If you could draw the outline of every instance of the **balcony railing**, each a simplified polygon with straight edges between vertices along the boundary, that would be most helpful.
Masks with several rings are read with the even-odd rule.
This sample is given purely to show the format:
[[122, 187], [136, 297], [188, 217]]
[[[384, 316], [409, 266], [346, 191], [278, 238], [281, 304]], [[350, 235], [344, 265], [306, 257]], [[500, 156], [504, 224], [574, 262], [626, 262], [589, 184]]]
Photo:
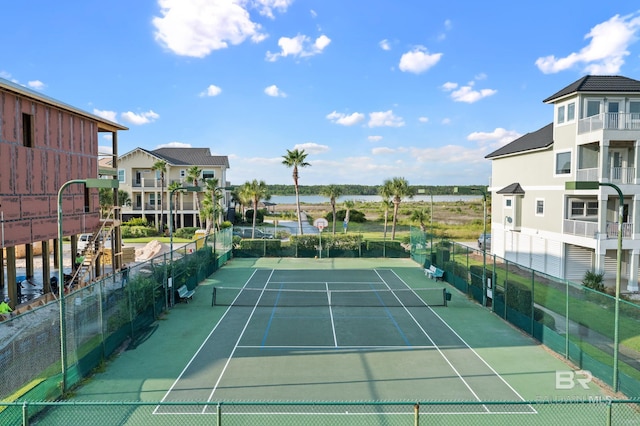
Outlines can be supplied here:
[[578, 134], [586, 133], [603, 129], [608, 130], [629, 130], [640, 131], [640, 113], [602, 113], [579, 120], [578, 125]]
[[[123, 209], [126, 210], [142, 211], [143, 209], [148, 212], [160, 212], [161, 210], [165, 213], [167, 213], [169, 209], [167, 204], [162, 209], [159, 204], [157, 205], [145, 203], [144, 206], [139, 204], [135, 204], [130, 207]], [[195, 211], [195, 203], [190, 201], [184, 201], [183, 203], [173, 207], [173, 211], [181, 212], [188, 211]]]
[[[586, 237], [589, 238], [596, 238], [599, 232], [598, 222], [584, 221], [565, 219], [563, 222], [563, 233]], [[618, 234], [618, 222], [607, 222], [606, 227], [606, 232], [607, 238], [617, 238]], [[623, 223], [622, 232], [623, 238], [631, 238], [633, 233], [633, 223]]]
[[[617, 238], [618, 234], [618, 222], [607, 222], [606, 230], [608, 238]], [[631, 238], [633, 231], [633, 223], [622, 223], [622, 234], [623, 238]]]
[[[612, 167], [609, 173], [608, 179], [610, 183], [629, 184], [633, 184], [635, 180], [635, 167]], [[579, 169], [576, 173], [576, 181], [599, 181], [601, 177], [599, 168], [590, 168], [586, 169]]]
[[[132, 185], [134, 187], [152, 188], [156, 188], [160, 189], [162, 185], [162, 181], [160, 179], [152, 178], [141, 178], [139, 179], [134, 179]], [[165, 190], [166, 188], [166, 183], [165, 185]]]

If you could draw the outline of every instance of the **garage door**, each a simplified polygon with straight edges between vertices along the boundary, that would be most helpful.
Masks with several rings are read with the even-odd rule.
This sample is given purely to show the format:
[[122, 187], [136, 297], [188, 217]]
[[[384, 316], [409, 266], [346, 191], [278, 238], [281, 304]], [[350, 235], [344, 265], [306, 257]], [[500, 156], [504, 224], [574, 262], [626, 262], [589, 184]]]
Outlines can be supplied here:
[[567, 244], [565, 250], [566, 250], [565, 263], [565, 279], [572, 281], [579, 282], [584, 278], [585, 272], [592, 269], [593, 264], [592, 260], [593, 256], [593, 250], [586, 248], [573, 245]]

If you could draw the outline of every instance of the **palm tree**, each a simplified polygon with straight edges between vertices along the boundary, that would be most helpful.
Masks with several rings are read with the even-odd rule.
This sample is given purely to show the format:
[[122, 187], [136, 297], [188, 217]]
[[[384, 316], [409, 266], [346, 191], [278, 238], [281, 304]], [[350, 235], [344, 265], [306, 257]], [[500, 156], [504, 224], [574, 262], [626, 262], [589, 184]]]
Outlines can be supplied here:
[[255, 230], [257, 214], [257, 207], [260, 201], [269, 197], [267, 185], [263, 180], [259, 181], [255, 179], [253, 181], [245, 183], [240, 191], [247, 197], [251, 198], [253, 205], [252, 232], [252, 238], [256, 237], [255, 236]]
[[[179, 193], [177, 190], [182, 186], [179, 182], [175, 181], [169, 184], [168, 189], [170, 195], [173, 191], [174, 198], [173, 211], [174, 218], [169, 218], [169, 220], [173, 220], [173, 224], [172, 229], [176, 229], [177, 224], [178, 208], [178, 199]], [[168, 201], [171, 203], [171, 200]]]
[[413, 210], [410, 220], [419, 222], [420, 228], [425, 234], [427, 229], [425, 222], [427, 219], [428, 221], [428, 216], [424, 209], [419, 209], [421, 210]]
[[333, 222], [332, 229], [332, 234], [335, 235], [336, 219], [336, 199], [340, 197], [343, 192], [341, 187], [332, 184], [322, 188], [321, 187], [320, 194], [321, 195], [329, 198], [332, 208], [332, 218]]
[[398, 214], [399, 206], [403, 197], [412, 198], [414, 194], [414, 190], [409, 185], [408, 181], [401, 177], [395, 177], [387, 181], [386, 179], [382, 187], [388, 187], [384, 190], [390, 192], [394, 206], [392, 228], [392, 240], [395, 240], [395, 234]]
[[299, 185], [298, 181], [299, 179], [298, 168], [310, 166], [311, 164], [306, 162], [305, 160], [308, 154], [303, 150], [294, 149], [293, 151], [287, 150], [287, 155], [283, 156], [283, 164], [288, 167], [293, 167], [293, 172], [292, 174], [294, 183], [296, 198], [296, 207], [298, 222], [299, 232], [301, 236], [303, 233], [301, 217], [299, 195]]
[[392, 194], [391, 194], [389, 185], [384, 185], [379, 188], [379, 193], [382, 198], [382, 205], [384, 212], [384, 230], [383, 237], [386, 241], [386, 237], [388, 225], [388, 217], [389, 211], [393, 203], [390, 200]]
[[[198, 186], [198, 184], [202, 171], [198, 166], [193, 166], [187, 169], [186, 181], [193, 186]], [[200, 211], [201, 200], [200, 197], [201, 195], [199, 191], [196, 195], [196, 210]], [[203, 219], [200, 213], [200, 226], [202, 226]]]
[[218, 179], [214, 178], [204, 179], [205, 199], [210, 203], [207, 207], [207, 214], [203, 215], [206, 221], [206, 230], [205, 234], [208, 235], [212, 227], [212, 223], [217, 223], [217, 219], [215, 216], [218, 210], [216, 203], [219, 199], [216, 194], [218, 185]]
[[344, 222], [344, 231], [346, 234], [350, 216], [350, 210], [355, 206], [355, 202], [352, 200], [346, 200], [345, 199], [344, 204], [346, 210]]
[[163, 206], [164, 192], [165, 179], [166, 167], [167, 163], [163, 160], [156, 161], [150, 169], [154, 171], [159, 172], [160, 176], [161, 189], [160, 194], [160, 203], [161, 209], [160, 220], [158, 226], [158, 231], [162, 234], [164, 227], [164, 204]]

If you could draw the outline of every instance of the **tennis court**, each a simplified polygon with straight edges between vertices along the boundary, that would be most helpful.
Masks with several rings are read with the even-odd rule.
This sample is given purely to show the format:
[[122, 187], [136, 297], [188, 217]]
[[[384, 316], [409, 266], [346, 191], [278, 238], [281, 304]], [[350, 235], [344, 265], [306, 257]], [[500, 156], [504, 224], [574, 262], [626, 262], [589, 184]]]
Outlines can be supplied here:
[[[164, 396], [163, 402], [192, 401], [443, 401], [524, 401], [519, 393], [476, 352], [439, 314], [447, 310], [445, 284], [424, 278], [417, 283], [408, 283], [391, 268], [355, 269], [281, 269], [257, 268], [244, 281], [228, 282], [212, 288], [213, 309], [225, 309], [224, 314]], [[532, 414], [536, 411], [528, 404], [475, 405], [470, 409], [479, 413], [497, 413]], [[195, 412], [213, 415], [214, 407], [164, 406], [156, 407], [157, 414]]]

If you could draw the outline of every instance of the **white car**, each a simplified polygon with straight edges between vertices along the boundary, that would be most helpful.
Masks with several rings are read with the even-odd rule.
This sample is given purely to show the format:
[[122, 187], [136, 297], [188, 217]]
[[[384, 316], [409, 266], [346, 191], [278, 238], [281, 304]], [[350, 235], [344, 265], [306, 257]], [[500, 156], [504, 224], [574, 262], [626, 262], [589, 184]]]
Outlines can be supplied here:
[[79, 252], [81, 252], [85, 251], [90, 240], [91, 240], [92, 234], [80, 234], [78, 237], [77, 244], [77, 248]]
[[485, 233], [481, 234], [480, 235], [478, 239], [478, 248], [481, 249], [490, 249], [491, 245], [491, 234], [489, 233], [483, 234]]

